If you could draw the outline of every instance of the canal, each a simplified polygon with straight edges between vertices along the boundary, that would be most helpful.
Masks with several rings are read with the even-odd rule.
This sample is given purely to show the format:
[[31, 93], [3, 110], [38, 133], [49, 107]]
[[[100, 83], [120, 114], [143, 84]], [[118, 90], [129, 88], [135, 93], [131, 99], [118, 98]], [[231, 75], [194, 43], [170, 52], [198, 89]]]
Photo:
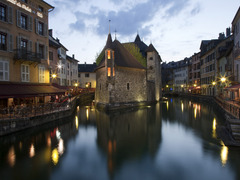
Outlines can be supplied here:
[[192, 179], [196, 180], [217, 179], [240, 179], [240, 149], [235, 147], [225, 147], [221, 140], [217, 138], [216, 127], [224, 124], [224, 118], [210, 105], [191, 101], [179, 98], [174, 98], [162, 103], [138, 109], [129, 109], [116, 112], [108, 113], [101, 112], [90, 106], [81, 107], [77, 107], [76, 112], [71, 118], [65, 119], [57, 123], [31, 129], [11, 135], [0, 138], [0, 180], [13, 180], [17, 179], [28, 180], [58, 180], [67, 179], [71, 180], [78, 179], [88, 180], [95, 179], [105, 180], [112, 179], [120, 180], [133, 179], [149, 179], [153, 180], [158, 179]]

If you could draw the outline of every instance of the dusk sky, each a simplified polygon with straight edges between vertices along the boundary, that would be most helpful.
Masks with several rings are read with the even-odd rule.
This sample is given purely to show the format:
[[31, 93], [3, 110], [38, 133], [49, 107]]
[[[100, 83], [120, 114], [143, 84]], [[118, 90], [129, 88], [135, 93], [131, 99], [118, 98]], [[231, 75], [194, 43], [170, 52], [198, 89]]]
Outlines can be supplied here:
[[115, 29], [117, 38], [121, 42], [133, 42], [138, 32], [143, 41], [148, 45], [152, 42], [164, 62], [177, 61], [189, 57], [199, 50], [201, 40], [205, 40], [218, 38], [219, 33], [225, 32], [227, 27], [231, 27], [231, 23], [240, 5], [240, 0], [66, 0], [45, 0], [50, 4], [56, 8], [49, 14], [49, 28], [53, 30], [53, 37], [61, 39], [59, 40], [68, 50], [67, 55], [75, 54], [75, 58], [79, 60], [81, 64], [85, 62], [90, 63], [94, 63], [98, 52], [99, 54], [105, 45], [109, 29], [109, 19], [110, 21], [112, 38], [115, 39]]

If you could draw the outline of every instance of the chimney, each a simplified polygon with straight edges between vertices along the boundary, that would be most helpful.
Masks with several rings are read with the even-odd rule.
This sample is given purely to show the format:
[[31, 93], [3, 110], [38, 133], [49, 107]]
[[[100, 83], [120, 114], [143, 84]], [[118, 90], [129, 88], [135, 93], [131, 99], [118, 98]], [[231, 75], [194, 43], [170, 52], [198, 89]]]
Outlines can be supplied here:
[[75, 55], [73, 54], [72, 53], [72, 58], [75, 59]]
[[50, 29], [48, 30], [49, 32], [49, 34], [51, 37], [53, 33], [51, 32], [54, 30]]
[[226, 28], [226, 37], [229, 37], [231, 33], [230, 27], [228, 28]]
[[56, 40], [57, 42], [61, 42], [60, 41], [57, 37]]
[[223, 40], [225, 37], [224, 33], [219, 33], [219, 37], [218, 38], [219, 40]]

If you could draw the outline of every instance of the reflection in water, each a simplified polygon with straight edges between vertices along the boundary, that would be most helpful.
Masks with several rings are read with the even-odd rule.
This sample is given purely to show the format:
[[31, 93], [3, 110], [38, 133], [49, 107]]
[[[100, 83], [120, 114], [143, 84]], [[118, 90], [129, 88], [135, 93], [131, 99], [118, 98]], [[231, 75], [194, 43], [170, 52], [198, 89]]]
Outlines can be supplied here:
[[167, 100], [166, 102], [167, 112], [169, 107], [169, 102]]
[[59, 155], [62, 155], [64, 152], [64, 143], [63, 139], [60, 139], [59, 142], [58, 147], [58, 151]]
[[75, 116], [75, 120], [76, 130], [78, 130], [79, 123], [78, 118], [78, 116]]
[[213, 120], [212, 131], [212, 136], [213, 138], [217, 138], [216, 129], [216, 120], [215, 116]]
[[52, 162], [55, 164], [53, 165], [57, 165], [59, 158], [58, 150], [56, 148], [52, 150], [52, 154], [51, 158], [52, 156]]
[[35, 149], [34, 144], [31, 144], [29, 152], [29, 157], [31, 158], [35, 156]]
[[89, 119], [89, 107], [86, 107], [86, 117], [88, 121]]
[[15, 164], [16, 160], [16, 156], [14, 148], [14, 146], [13, 146], [9, 149], [8, 156], [8, 162], [11, 167], [13, 167]]
[[198, 108], [194, 107], [194, 116], [195, 120], [197, 116], [197, 109]]
[[56, 136], [59, 141], [61, 137], [61, 134], [59, 130], [58, 131], [58, 127], [56, 131]]
[[48, 135], [47, 140], [47, 146], [50, 147], [51, 147], [51, 139], [50, 135]]
[[228, 147], [224, 145], [223, 141], [222, 143], [221, 154], [221, 160], [222, 166], [225, 166], [227, 162], [228, 158]]
[[184, 105], [182, 101], [181, 102], [181, 107], [182, 113], [184, 110]]

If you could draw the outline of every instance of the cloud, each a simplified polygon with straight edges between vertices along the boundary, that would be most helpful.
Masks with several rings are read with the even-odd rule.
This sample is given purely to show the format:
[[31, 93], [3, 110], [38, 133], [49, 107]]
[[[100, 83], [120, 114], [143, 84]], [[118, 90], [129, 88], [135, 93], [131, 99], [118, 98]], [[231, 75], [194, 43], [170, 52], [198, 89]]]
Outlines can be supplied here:
[[[166, 12], [166, 18], [170, 18], [179, 14], [188, 4], [188, 0], [148, 0], [148, 1], [135, 3], [135, 5], [129, 8], [125, 8], [114, 10], [102, 10], [98, 7], [94, 6], [91, 7], [89, 13], [79, 11], [75, 13], [76, 18], [76, 22], [70, 24], [70, 27], [77, 31], [83, 32], [85, 28], [90, 29], [88, 28], [94, 29], [98, 35], [105, 35], [108, 31], [109, 27], [108, 24], [109, 24], [108, 20], [111, 20], [111, 25], [112, 31], [116, 29], [120, 35], [128, 35], [128, 36], [137, 32], [137, 30], [141, 31], [145, 35], [151, 34], [150, 25], [146, 26], [146, 24], [150, 22], [158, 12], [167, 7], [169, 7]], [[120, 0], [110, 0], [117, 5], [120, 4]], [[96, 24], [90, 23], [92, 25], [86, 25], [90, 21], [94, 21]]]

